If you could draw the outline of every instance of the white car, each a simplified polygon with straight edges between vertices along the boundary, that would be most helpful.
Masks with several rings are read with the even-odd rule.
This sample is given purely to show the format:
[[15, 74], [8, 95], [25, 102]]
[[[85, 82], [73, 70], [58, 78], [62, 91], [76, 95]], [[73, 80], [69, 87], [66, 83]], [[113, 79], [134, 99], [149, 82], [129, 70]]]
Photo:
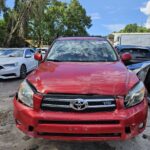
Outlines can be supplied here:
[[25, 78], [28, 72], [32, 71], [33, 70], [38, 66], [38, 62], [34, 59], [34, 53], [35, 53], [33, 49], [29, 48], [10, 48], [6, 49], [1, 49], [0, 52], [0, 79], [7, 79], [20, 77], [21, 78]]

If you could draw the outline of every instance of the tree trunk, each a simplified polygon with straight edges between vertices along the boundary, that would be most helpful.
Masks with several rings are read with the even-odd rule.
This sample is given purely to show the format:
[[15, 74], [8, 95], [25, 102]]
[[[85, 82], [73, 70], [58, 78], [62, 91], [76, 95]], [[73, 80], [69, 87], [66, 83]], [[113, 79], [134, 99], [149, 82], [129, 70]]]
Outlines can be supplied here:
[[11, 30], [9, 34], [7, 40], [6, 38], [6, 42], [5, 42], [7, 47], [11, 46], [10, 45], [10, 43], [14, 33], [15, 33], [20, 25], [23, 21], [24, 18], [26, 18], [26, 14], [27, 15], [29, 11], [32, 6], [33, 0], [29, 1], [31, 2], [28, 2], [28, 4], [21, 14], [20, 15], [15, 25]]

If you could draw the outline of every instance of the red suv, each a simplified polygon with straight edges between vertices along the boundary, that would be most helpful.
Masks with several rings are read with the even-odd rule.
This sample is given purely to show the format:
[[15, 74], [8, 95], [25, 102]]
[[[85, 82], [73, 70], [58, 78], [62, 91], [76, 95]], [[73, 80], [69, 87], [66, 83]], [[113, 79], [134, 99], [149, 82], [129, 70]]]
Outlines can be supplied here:
[[109, 140], [123, 140], [131, 138], [139, 134], [145, 129], [148, 109], [145, 88], [143, 84], [134, 73], [128, 71], [122, 61], [127, 61], [131, 58], [130, 54], [125, 53], [119, 58], [117, 53], [106, 39], [95, 37], [68, 37], [64, 38], [58, 38], [52, 45], [44, 59], [41, 54], [37, 53], [35, 55], [36, 60], [40, 61], [39, 67], [30, 74], [23, 82], [20, 86], [19, 90], [14, 99], [14, 115], [17, 127], [18, 128], [28, 135], [34, 137], [40, 137], [55, 140], [82, 140], [86, 141]]

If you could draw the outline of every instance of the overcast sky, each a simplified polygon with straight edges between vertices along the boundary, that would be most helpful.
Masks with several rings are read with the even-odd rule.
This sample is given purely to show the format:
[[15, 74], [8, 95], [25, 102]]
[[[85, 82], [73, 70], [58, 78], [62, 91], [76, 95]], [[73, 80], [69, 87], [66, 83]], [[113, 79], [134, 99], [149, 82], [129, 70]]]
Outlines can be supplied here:
[[[92, 35], [106, 35], [114, 31], [118, 31], [123, 28], [124, 28], [125, 25], [132, 23], [136, 23], [140, 25], [146, 26], [146, 27], [150, 28], [150, 0], [79, 0], [80, 2], [86, 10], [88, 15], [90, 15], [92, 19], [92, 22], [93, 26], [87, 31]], [[13, 6], [14, 2], [14, 0], [7, 0], [7, 5], [12, 6]], [[70, 0], [62, 0], [60, 1], [70, 2]]]

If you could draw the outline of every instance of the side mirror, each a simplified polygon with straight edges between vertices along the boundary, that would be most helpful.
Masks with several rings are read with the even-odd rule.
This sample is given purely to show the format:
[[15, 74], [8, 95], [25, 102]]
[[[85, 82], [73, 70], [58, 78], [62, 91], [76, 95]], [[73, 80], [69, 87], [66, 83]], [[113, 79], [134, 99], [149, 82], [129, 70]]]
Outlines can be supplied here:
[[34, 54], [34, 59], [38, 61], [42, 61], [42, 55], [41, 54], [37, 52], [37, 53]]
[[125, 53], [121, 55], [121, 58], [123, 62], [130, 61], [132, 59], [132, 55], [129, 53]]

